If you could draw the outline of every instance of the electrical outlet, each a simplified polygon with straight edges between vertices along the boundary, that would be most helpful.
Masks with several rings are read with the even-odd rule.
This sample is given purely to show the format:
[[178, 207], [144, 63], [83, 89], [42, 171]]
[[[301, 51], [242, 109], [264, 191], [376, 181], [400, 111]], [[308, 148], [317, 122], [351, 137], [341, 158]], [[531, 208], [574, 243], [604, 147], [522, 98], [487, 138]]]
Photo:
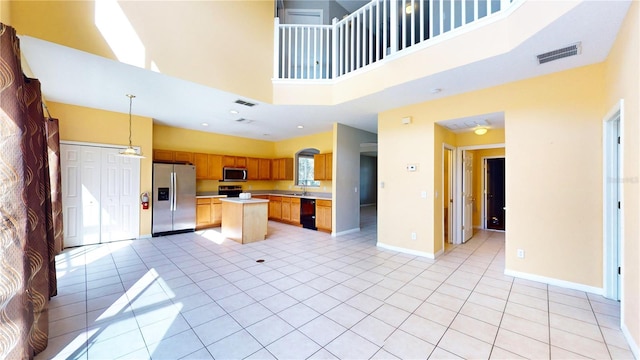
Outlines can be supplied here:
[[412, 240], [416, 240], [417, 238], [417, 234], [414, 232], [411, 233], [411, 238]]
[[521, 259], [524, 259], [525, 255], [525, 251], [522, 249], [517, 249], [517, 257]]

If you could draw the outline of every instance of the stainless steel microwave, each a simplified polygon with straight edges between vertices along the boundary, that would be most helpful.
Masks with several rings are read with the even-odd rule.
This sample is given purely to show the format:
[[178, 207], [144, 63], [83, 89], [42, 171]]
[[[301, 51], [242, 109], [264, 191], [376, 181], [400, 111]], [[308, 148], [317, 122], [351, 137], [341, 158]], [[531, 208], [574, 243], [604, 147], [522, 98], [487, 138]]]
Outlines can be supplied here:
[[246, 181], [247, 179], [247, 169], [243, 168], [223, 168], [223, 181]]

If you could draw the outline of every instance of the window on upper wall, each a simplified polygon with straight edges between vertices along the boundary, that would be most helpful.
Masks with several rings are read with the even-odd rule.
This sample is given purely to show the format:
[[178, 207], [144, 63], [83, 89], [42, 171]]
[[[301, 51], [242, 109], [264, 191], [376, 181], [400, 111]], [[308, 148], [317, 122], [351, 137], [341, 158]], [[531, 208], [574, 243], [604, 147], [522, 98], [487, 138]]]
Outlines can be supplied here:
[[300, 186], [311, 187], [320, 187], [320, 182], [314, 180], [314, 155], [320, 153], [318, 149], [308, 148], [307, 149], [303, 149], [296, 153], [296, 185]]

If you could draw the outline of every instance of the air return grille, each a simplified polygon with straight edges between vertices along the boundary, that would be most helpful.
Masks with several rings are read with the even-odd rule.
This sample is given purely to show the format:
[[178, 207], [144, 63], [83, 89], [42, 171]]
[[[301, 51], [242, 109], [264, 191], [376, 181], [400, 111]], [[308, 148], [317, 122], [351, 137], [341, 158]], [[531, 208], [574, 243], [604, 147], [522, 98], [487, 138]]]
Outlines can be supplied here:
[[243, 105], [245, 106], [252, 107], [257, 104], [249, 102], [239, 99], [234, 102], [237, 104]]
[[555, 50], [538, 55], [537, 54], [538, 63], [542, 64], [563, 58], [571, 56], [578, 55], [581, 53], [581, 43], [579, 42], [574, 44], [573, 44], [560, 49]]

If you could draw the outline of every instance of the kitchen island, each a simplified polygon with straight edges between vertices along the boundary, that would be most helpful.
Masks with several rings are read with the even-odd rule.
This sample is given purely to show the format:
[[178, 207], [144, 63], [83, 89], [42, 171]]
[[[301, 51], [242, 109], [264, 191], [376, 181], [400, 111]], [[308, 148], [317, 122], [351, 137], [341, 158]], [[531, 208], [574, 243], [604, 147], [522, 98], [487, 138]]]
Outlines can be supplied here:
[[268, 214], [268, 206], [269, 200], [261, 199], [222, 198], [222, 228], [221, 228], [223, 236], [243, 244], [264, 240], [267, 234]]

